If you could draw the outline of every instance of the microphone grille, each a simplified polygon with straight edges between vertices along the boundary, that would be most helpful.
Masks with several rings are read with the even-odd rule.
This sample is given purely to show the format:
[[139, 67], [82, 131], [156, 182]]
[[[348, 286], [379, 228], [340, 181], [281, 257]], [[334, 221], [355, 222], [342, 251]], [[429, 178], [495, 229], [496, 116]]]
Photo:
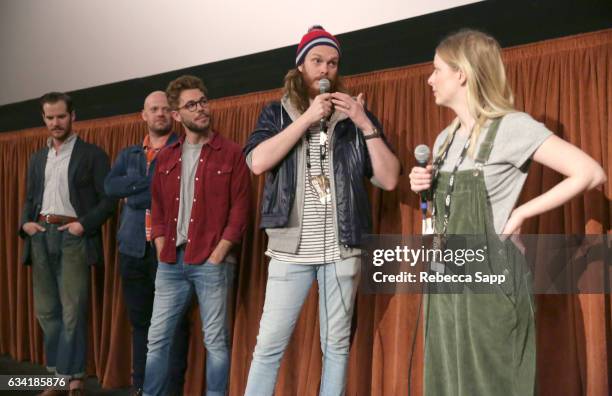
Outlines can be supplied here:
[[321, 94], [329, 92], [330, 88], [330, 84], [331, 85], [329, 80], [325, 78], [319, 80], [319, 89]]
[[426, 163], [429, 159], [431, 152], [428, 146], [423, 144], [421, 144], [416, 147], [414, 151], [415, 159], [419, 162]]

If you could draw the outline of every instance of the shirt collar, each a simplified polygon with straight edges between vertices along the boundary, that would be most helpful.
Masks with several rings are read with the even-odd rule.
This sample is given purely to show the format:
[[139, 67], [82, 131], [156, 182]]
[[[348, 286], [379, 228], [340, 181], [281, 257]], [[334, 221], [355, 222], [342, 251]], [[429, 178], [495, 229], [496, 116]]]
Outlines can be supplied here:
[[[205, 147], [207, 145], [211, 147], [212, 149], [216, 150], [220, 150], [222, 142], [221, 138], [219, 134], [213, 131], [211, 131], [211, 137], [207, 143], [205, 143]], [[175, 147], [182, 145], [185, 139], [186, 135], [182, 135], [178, 140], [171, 144], [174, 148]]]
[[[68, 149], [72, 147], [76, 141], [77, 137], [76, 133], [72, 132], [71, 132], [70, 136], [64, 141], [60, 147], [60, 151], [62, 151]], [[47, 141], [47, 147], [50, 149], [54, 148], [53, 143], [53, 138], [48, 136]]]
[[170, 133], [164, 137], [164, 142], [160, 147], [156, 148], [151, 147], [150, 135], [147, 133], [144, 138], [143, 141], [142, 145], [143, 149], [156, 149], [158, 150], [162, 148], [166, 145], [167, 145], [169, 139], [172, 134], [173, 133]]

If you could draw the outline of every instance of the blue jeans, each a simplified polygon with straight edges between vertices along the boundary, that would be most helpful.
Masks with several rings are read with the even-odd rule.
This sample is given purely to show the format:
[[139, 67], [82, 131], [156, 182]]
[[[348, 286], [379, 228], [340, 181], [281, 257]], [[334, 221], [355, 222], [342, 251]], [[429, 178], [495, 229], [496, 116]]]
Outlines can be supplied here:
[[[120, 253], [119, 257], [124, 300], [132, 329], [132, 388], [143, 388], [147, 351], [147, 338], [152, 315], [156, 273], [158, 264], [154, 247], [148, 242], [145, 246], [145, 255], [141, 258], [133, 257]], [[179, 322], [170, 348], [168, 394], [181, 394], [184, 383], [184, 375], [187, 364], [187, 357], [189, 338], [189, 319], [187, 314]]]
[[178, 248], [177, 253], [177, 262], [173, 264], [159, 263], [155, 283], [155, 293], [152, 316], [148, 336], [148, 349], [144, 385], [144, 395], [165, 395], [167, 391], [167, 381], [170, 347], [178, 323], [184, 315], [195, 290], [198, 300], [204, 335], [204, 343], [206, 350], [206, 396], [221, 396], [226, 394], [230, 360], [227, 321], [227, 306], [228, 288], [231, 281], [231, 265], [224, 263], [216, 265], [207, 262], [200, 265], [187, 265], [183, 263], [184, 248]]
[[294, 328], [305, 299], [315, 278], [319, 286], [320, 337], [323, 360], [320, 395], [344, 395], [350, 340], [351, 322], [360, 266], [360, 257], [353, 257], [334, 263], [311, 265], [294, 264], [271, 259], [269, 266], [265, 301], [256, 345], [249, 373], [245, 395], [250, 396], [264, 396], [273, 394], [281, 360]]
[[32, 271], [35, 312], [44, 334], [44, 345], [47, 369], [59, 375], [75, 378], [84, 377], [85, 371], [87, 344], [87, 316], [90, 270], [87, 260], [85, 240], [66, 231], [58, 231], [58, 225], [39, 223], [46, 228], [46, 232], [38, 232], [31, 237]]

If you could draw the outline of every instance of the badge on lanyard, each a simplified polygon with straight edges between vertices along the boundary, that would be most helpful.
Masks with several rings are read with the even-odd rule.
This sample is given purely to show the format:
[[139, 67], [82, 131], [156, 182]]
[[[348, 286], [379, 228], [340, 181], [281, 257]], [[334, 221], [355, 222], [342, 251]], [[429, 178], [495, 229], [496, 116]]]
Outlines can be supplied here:
[[310, 180], [316, 191], [319, 197], [321, 204], [331, 203], [331, 192], [329, 179], [323, 175], [318, 175], [317, 176], [313, 176]]
[[319, 145], [324, 147], [327, 142], [327, 133], [323, 131], [322, 130], [319, 134]]
[[[433, 240], [432, 246], [432, 250], [437, 251], [443, 252], [445, 248], [446, 244], [446, 237], [438, 233], [434, 235]], [[436, 256], [440, 256], [442, 259], [442, 253], [438, 254], [434, 253], [434, 259], [430, 263], [430, 269], [444, 275], [446, 266], [443, 260], [438, 261]]]
[[432, 219], [431, 217], [427, 217], [422, 219], [422, 235], [432, 235], [434, 232]]

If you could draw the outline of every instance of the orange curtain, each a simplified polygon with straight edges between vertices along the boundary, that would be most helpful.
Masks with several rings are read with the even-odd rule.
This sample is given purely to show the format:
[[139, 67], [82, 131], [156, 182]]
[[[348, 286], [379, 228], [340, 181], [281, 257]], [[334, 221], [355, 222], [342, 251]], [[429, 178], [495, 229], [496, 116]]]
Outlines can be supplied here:
[[[609, 198], [612, 184], [610, 131], [612, 121], [612, 29], [506, 49], [504, 53], [509, 78], [515, 94], [517, 107], [543, 122], [560, 136], [583, 149], [603, 166], [610, 179], [604, 187], [577, 198], [560, 208], [531, 220], [523, 227], [525, 233], [610, 233], [612, 216]], [[371, 109], [381, 120], [404, 168], [398, 189], [392, 193], [370, 188], [375, 232], [410, 235], [419, 231], [419, 215], [416, 195], [409, 191], [408, 173], [413, 164], [413, 148], [420, 143], [432, 144], [437, 134], [451, 119], [450, 111], [436, 107], [426, 80], [433, 67], [429, 63], [347, 77], [346, 82], [352, 93], [363, 92]], [[612, 333], [611, 299], [608, 294], [538, 296], [538, 377], [540, 394], [587, 395], [605, 395], [610, 388]], [[394, 395], [422, 393], [422, 334], [417, 322], [420, 295], [358, 295], [349, 367], [347, 395]], [[4, 218], [0, 240], [0, 353], [9, 354], [16, 359], [43, 363], [42, 333], [34, 316], [30, 269], [19, 264], [22, 245], [16, 233], [25, 191], [27, 164], [31, 153], [43, 145], [48, 132], [42, 128], [0, 134], [0, 215]], [[105, 265], [92, 272], [88, 372], [97, 376], [105, 387], [127, 387], [130, 381], [130, 328], [120, 290], [115, 236], [119, 218], [113, 217], [104, 227]], [[232, 358], [230, 395], [242, 395], [245, 386], [263, 304], [266, 280], [265, 235], [257, 228], [263, 177], [252, 177], [252, 187], [255, 198], [250, 223], [244, 242], [235, 293], [232, 304]], [[305, 304], [281, 367], [277, 389], [278, 395], [316, 395], [320, 381], [321, 359], [316, 292], [315, 286]], [[240, 144], [244, 144], [264, 103], [279, 98], [280, 90], [275, 90], [212, 101], [214, 128]], [[139, 113], [76, 123], [75, 127], [82, 138], [99, 145], [114, 159], [123, 147], [140, 142], [146, 132]], [[204, 388], [204, 353], [197, 310], [192, 310], [192, 333], [185, 393], [200, 394]], [[558, 174], [534, 165], [521, 198], [525, 201], [545, 191], [561, 179]]]

